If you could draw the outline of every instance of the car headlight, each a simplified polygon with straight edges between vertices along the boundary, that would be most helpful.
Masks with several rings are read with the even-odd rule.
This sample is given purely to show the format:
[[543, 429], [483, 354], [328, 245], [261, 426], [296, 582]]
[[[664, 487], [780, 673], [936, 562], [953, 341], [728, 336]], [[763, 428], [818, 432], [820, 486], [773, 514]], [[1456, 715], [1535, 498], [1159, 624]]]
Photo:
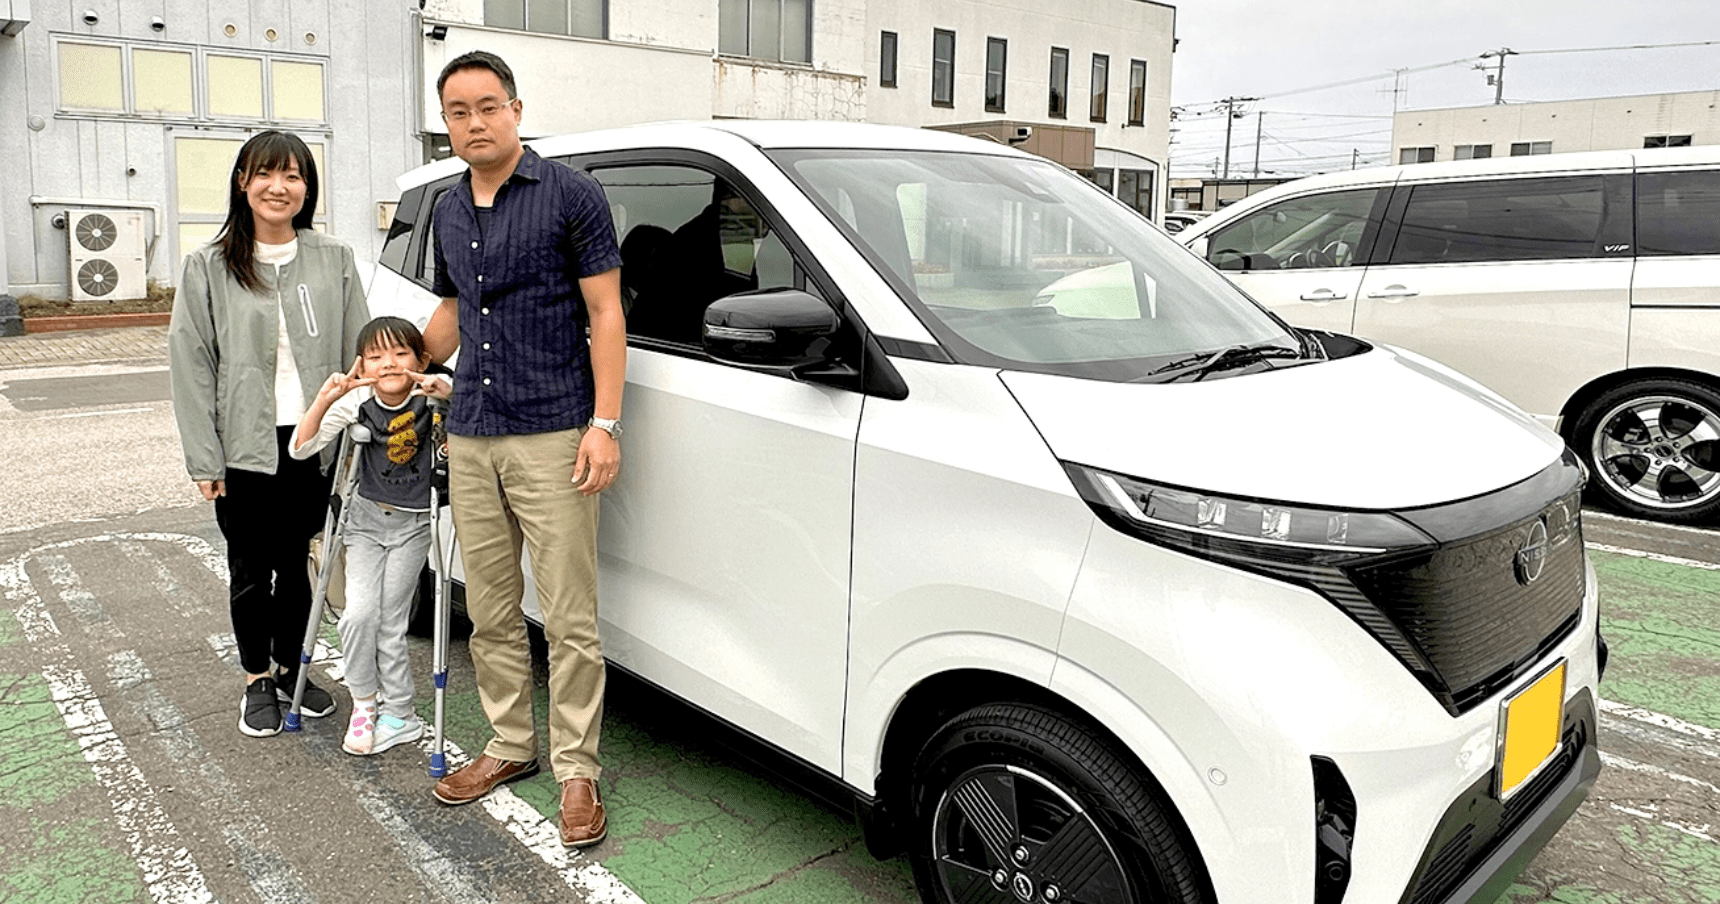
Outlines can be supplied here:
[[1155, 543], [1285, 577], [1307, 579], [1306, 566], [1338, 567], [1434, 547], [1437, 541], [1404, 520], [1389, 513], [1338, 510], [1230, 497], [1208, 492], [1160, 485], [1089, 467], [1065, 463], [1065, 467], [1084, 499], [1111, 525]]

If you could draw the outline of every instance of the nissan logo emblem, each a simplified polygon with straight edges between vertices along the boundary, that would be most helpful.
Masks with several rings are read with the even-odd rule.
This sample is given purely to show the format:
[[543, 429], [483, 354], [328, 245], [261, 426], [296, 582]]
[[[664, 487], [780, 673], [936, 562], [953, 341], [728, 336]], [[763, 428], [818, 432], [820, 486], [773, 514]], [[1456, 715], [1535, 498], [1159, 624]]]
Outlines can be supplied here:
[[1548, 552], [1549, 541], [1545, 519], [1535, 521], [1529, 530], [1522, 545], [1515, 555], [1514, 560], [1516, 580], [1521, 584], [1527, 586], [1539, 578], [1543, 570]]

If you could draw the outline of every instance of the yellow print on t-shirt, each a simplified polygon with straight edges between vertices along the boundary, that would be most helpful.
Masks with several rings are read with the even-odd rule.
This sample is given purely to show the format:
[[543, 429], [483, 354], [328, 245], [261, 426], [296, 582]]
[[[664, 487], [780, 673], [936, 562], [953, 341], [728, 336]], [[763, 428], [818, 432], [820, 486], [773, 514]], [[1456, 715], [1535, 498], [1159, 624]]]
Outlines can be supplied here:
[[419, 437], [415, 429], [416, 416], [411, 410], [395, 416], [388, 424], [389, 435], [387, 453], [388, 460], [396, 464], [406, 464], [416, 456], [419, 446]]

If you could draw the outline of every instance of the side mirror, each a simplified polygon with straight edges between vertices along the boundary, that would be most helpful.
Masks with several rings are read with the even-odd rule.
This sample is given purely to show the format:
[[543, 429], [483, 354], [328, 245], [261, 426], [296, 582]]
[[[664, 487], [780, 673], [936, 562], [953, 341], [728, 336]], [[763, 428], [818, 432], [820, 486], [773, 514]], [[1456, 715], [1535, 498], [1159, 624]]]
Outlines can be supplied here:
[[832, 341], [841, 326], [841, 320], [828, 303], [802, 290], [778, 289], [727, 296], [712, 303], [705, 310], [703, 321], [703, 346], [706, 352], [717, 360], [760, 369], [791, 372], [827, 363], [832, 351]]

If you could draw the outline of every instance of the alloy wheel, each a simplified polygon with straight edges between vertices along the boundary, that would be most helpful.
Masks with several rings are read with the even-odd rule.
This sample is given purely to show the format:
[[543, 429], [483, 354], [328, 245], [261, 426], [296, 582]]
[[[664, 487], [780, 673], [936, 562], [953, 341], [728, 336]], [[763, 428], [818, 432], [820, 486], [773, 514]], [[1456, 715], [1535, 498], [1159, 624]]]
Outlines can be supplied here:
[[1599, 478], [1613, 492], [1647, 508], [1666, 510], [1690, 508], [1720, 497], [1720, 412], [1691, 398], [1668, 395], [1646, 395], [1628, 399], [1605, 412], [1592, 436], [1590, 452]]

